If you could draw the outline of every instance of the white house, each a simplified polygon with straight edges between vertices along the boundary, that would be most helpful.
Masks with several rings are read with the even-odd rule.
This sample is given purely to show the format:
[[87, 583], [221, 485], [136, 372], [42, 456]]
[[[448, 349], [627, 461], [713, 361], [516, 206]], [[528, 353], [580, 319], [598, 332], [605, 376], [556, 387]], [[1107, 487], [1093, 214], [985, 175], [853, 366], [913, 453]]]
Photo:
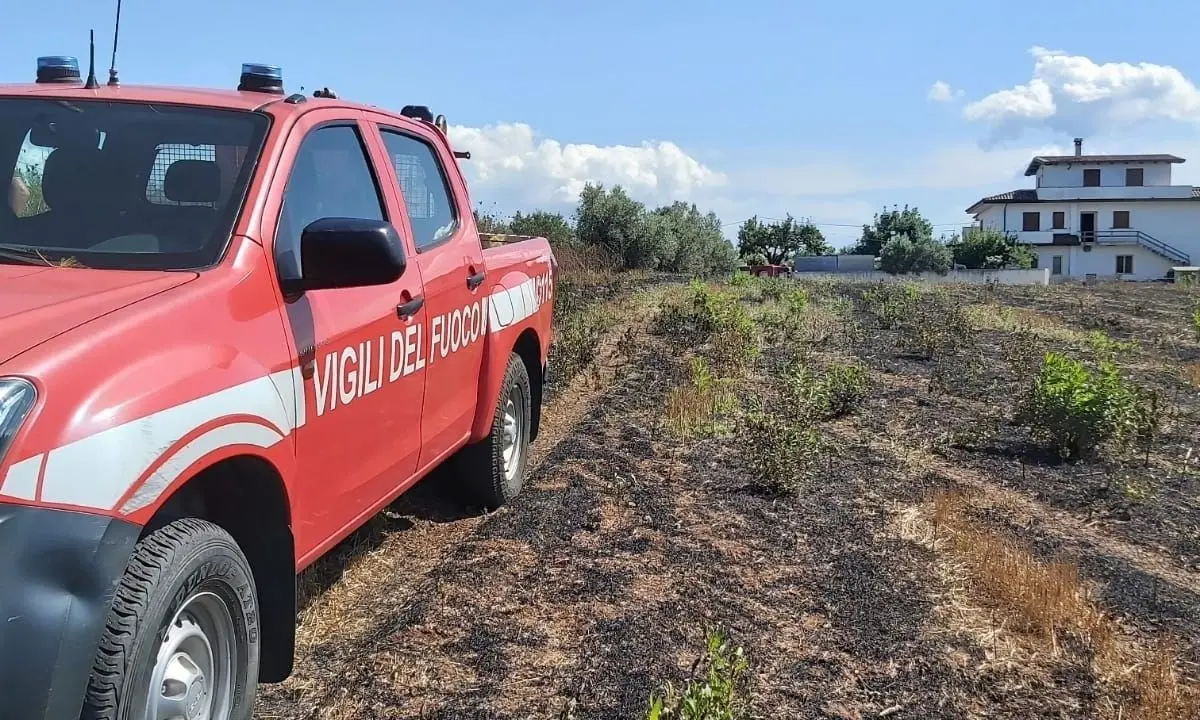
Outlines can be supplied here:
[[997, 229], [1032, 247], [1037, 256], [1038, 267], [1049, 267], [1053, 278], [1089, 276], [1141, 280], [1161, 279], [1172, 267], [1200, 262], [1200, 187], [1171, 184], [1172, 166], [1185, 160], [1169, 154], [1121, 155], [1083, 155], [1081, 138], [1075, 138], [1075, 155], [1033, 157], [1024, 174], [1036, 177], [1035, 189], [1019, 189], [983, 198], [966, 210], [975, 217], [976, 227]]

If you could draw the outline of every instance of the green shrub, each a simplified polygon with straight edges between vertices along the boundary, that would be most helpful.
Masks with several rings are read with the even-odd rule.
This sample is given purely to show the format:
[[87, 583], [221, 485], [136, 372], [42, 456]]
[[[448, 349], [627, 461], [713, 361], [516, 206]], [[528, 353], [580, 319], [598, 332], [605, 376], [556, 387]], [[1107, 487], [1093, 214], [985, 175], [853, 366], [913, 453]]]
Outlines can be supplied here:
[[690, 377], [688, 381], [672, 389], [668, 397], [667, 418], [673, 430], [684, 437], [696, 434], [714, 434], [721, 430], [721, 421], [737, 406], [737, 398], [732, 390], [728, 379], [715, 377], [703, 357], [693, 357], [690, 362]]
[[[646, 720], [741, 720], [748, 715], [748, 704], [739, 680], [749, 666], [742, 647], [732, 648], [719, 630], [707, 630], [706, 635], [706, 647], [704, 655], [697, 661], [692, 676], [681, 690], [668, 683], [663, 691], [652, 695]], [[698, 669], [703, 675], [696, 676]]]
[[707, 345], [707, 353], [716, 369], [725, 371], [743, 366], [757, 357], [760, 352], [757, 326], [742, 303], [733, 294], [694, 279], [688, 286], [687, 299], [668, 303], [663, 307], [657, 320], [657, 327], [660, 332], [677, 336], [689, 344]]
[[1094, 455], [1103, 444], [1111, 442], [1122, 449], [1135, 439], [1147, 440], [1153, 436], [1159, 421], [1157, 395], [1146, 392], [1121, 376], [1115, 365], [1109, 360], [1102, 360], [1096, 370], [1058, 353], [1050, 352], [1045, 355], [1039, 372], [1018, 409], [1017, 421], [1049, 439], [1066, 459], [1085, 459]]
[[856, 363], [835, 363], [827, 367], [818, 378], [804, 366], [796, 366], [784, 380], [783, 396], [793, 417], [801, 418], [812, 415], [828, 418], [838, 417], [851, 411], [869, 392], [868, 372], [863, 365]]
[[1136, 340], [1126, 341], [1120, 341], [1112, 338], [1100, 330], [1092, 330], [1087, 337], [1087, 343], [1094, 353], [1098, 356], [1111, 359], [1119, 354], [1132, 353], [1138, 351], [1139, 345]]
[[954, 356], [974, 342], [975, 332], [969, 316], [961, 304], [940, 289], [922, 295], [900, 319], [897, 324], [900, 334], [900, 342], [903, 350], [926, 360], [930, 360]]
[[789, 282], [781, 277], [761, 277], [759, 281], [764, 300], [777, 302], [782, 300], [788, 288]]
[[875, 318], [881, 328], [890, 329], [897, 327], [904, 318], [913, 310], [920, 298], [920, 291], [914, 284], [908, 283], [901, 285], [881, 283], [863, 291], [860, 296], [867, 314]]
[[810, 304], [811, 298], [808, 290], [802, 287], [795, 287], [786, 293], [786, 305], [789, 312], [798, 315], [804, 312]]
[[798, 494], [815, 479], [823, 463], [825, 444], [817, 428], [803, 423], [789, 413], [754, 412], [748, 415], [743, 426], [742, 445], [747, 457], [747, 464], [752, 473], [754, 487], [768, 494], [778, 496], [793, 496]]

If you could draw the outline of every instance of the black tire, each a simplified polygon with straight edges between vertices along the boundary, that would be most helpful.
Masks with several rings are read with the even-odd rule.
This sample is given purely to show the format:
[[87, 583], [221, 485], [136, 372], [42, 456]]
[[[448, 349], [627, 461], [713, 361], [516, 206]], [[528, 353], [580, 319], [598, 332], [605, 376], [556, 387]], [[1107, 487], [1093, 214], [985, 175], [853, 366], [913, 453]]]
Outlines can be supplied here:
[[[231, 652], [230, 720], [250, 720], [257, 688], [260, 653], [260, 633], [256, 591], [250, 565], [232, 537], [218, 526], [200, 519], [180, 519], [154, 531], [137, 544], [116, 591], [106, 622], [87, 689], [81, 720], [142, 720], [150, 698], [150, 684], [160, 646], [174, 618], [187, 601], [202, 592], [208, 606], [227, 609], [230, 631], [226, 636]], [[222, 687], [209, 678], [207, 699]], [[198, 697], [198, 690], [188, 698]]]
[[[532, 396], [530, 378], [526, 367], [519, 354], [511, 353], [494, 410], [491, 432], [482, 441], [465, 446], [456, 457], [455, 469], [468, 503], [489, 510], [494, 510], [514, 499], [523, 489], [527, 465], [532, 412]], [[504, 456], [504, 417], [510, 395], [514, 390], [522, 400], [521, 407], [516, 414], [520, 427], [515, 473], [507, 474]]]

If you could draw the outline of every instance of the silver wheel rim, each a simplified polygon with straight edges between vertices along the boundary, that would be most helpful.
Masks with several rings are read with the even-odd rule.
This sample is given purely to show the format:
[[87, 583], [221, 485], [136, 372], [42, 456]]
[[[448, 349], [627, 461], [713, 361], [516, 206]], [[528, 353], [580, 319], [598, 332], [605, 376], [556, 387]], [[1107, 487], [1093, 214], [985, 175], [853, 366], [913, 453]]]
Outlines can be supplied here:
[[191, 596], [181, 607], [163, 634], [152, 674], [146, 720], [228, 720], [232, 713], [235, 660], [235, 637], [233, 620], [227, 604], [212, 592], [200, 592]]
[[519, 386], [514, 385], [509, 391], [506, 400], [503, 416], [502, 441], [502, 455], [506, 480], [511, 481], [516, 477], [520, 464], [524, 434], [525, 401], [524, 396]]

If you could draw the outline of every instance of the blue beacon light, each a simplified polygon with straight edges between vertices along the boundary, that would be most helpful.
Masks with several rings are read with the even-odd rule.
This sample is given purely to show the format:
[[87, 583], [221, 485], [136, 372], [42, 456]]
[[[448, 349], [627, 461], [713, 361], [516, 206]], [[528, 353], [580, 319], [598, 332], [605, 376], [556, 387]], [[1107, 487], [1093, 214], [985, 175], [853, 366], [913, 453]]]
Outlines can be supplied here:
[[243, 63], [241, 69], [241, 74], [238, 90], [279, 94], [283, 94], [283, 80], [281, 68], [277, 66], [252, 63]]
[[37, 67], [36, 82], [41, 83], [71, 83], [81, 81], [80, 73], [77, 58], [70, 56], [43, 56], [37, 58]]

